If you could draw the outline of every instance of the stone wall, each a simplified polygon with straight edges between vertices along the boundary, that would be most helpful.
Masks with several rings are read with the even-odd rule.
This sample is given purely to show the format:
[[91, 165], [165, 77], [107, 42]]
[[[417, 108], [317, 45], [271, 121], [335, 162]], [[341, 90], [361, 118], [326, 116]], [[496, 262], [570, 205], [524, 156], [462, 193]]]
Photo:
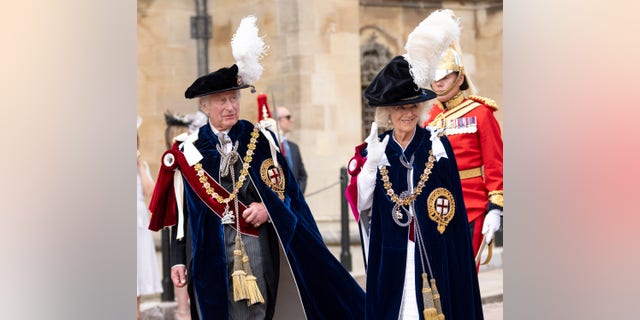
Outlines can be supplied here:
[[[209, 71], [228, 66], [234, 63], [229, 42], [242, 17], [251, 14], [256, 15], [259, 29], [270, 49], [262, 62], [265, 70], [262, 78], [255, 84], [258, 91], [268, 94], [269, 103], [287, 106], [294, 116], [294, 131], [289, 138], [299, 143], [309, 176], [307, 194], [331, 186], [327, 190], [306, 198], [318, 221], [338, 219], [340, 209], [339, 170], [352, 155], [354, 146], [362, 141], [361, 47], [374, 32], [379, 42], [388, 48], [393, 55], [401, 54], [407, 36], [418, 23], [437, 7], [452, 8], [461, 17], [464, 28], [461, 42], [468, 71], [483, 95], [495, 99], [502, 107], [502, 2], [456, 1], [451, 2], [429, 1], [374, 1], [385, 5], [371, 5], [371, 1], [339, 0], [316, 0], [294, 1], [279, 0], [251, 1], [247, 0], [225, 1], [208, 1], [208, 12], [212, 19], [213, 35], [209, 42]], [[149, 162], [154, 178], [159, 168], [159, 159], [164, 150], [164, 111], [171, 110], [185, 114], [197, 111], [197, 101], [184, 99], [184, 90], [197, 76], [196, 41], [190, 37], [190, 17], [195, 16], [195, 2], [191, 0], [138, 0], [138, 113], [144, 120], [139, 132], [142, 155]], [[256, 95], [243, 89], [241, 117], [253, 121], [257, 120]]]

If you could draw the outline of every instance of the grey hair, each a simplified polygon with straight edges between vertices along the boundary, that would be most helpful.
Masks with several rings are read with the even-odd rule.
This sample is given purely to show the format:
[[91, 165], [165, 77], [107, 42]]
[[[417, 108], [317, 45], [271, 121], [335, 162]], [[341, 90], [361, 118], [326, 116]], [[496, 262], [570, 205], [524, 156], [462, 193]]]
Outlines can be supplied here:
[[[374, 120], [377, 124], [379, 129], [384, 130], [389, 130], [393, 129], [393, 124], [392, 124], [390, 116], [393, 106], [384, 106], [382, 107], [376, 107], [375, 115]], [[419, 119], [418, 125], [422, 125], [421, 124], [430, 109], [431, 104], [428, 102], [432, 100], [429, 100], [418, 103], [418, 111]]]

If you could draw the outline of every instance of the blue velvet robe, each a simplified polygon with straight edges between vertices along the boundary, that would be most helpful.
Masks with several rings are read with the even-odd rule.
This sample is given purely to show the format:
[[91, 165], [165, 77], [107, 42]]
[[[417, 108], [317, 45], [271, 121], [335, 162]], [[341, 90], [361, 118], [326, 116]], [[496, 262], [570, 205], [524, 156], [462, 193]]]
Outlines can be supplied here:
[[[282, 155], [278, 154], [278, 161], [284, 172], [286, 187], [284, 203], [261, 179], [260, 168], [264, 160], [271, 157], [269, 142], [261, 133], [258, 139], [249, 171], [251, 180], [254, 184], [268, 212], [295, 279], [307, 319], [363, 319], [365, 295], [362, 289], [326, 247], [310, 210]], [[219, 219], [195, 194], [185, 182], [185, 192], [192, 236], [192, 262], [190, 271], [200, 313], [203, 319], [228, 319], [228, 289], [229, 281], [226, 269], [227, 264], [222, 226]], [[201, 162], [204, 169], [215, 179], [219, 169], [220, 157], [215, 147], [218, 140], [208, 124], [200, 129], [198, 139], [194, 144], [205, 158]], [[245, 156], [254, 125], [247, 121], [241, 120], [227, 133], [232, 141], [240, 141], [238, 151], [241, 157]], [[280, 273], [287, 272], [281, 268]]]
[[[472, 320], [483, 319], [482, 308], [477, 276], [474, 264], [466, 212], [463, 201], [458, 171], [453, 152], [447, 139], [443, 135], [442, 139], [448, 158], [441, 158], [435, 164], [422, 192], [415, 202], [416, 214], [440, 295], [443, 312], [446, 320]], [[387, 194], [378, 171], [374, 192], [371, 216], [369, 255], [367, 267], [366, 302], [366, 319], [398, 319], [403, 291], [409, 227], [399, 227], [393, 220], [391, 214], [394, 205]], [[427, 201], [430, 192], [439, 187], [447, 188], [453, 195], [456, 206], [454, 216], [442, 235], [437, 230], [437, 223], [428, 218]], [[417, 184], [428, 160], [428, 152], [431, 148], [430, 134], [428, 130], [418, 127], [414, 136], [404, 153], [407, 159], [415, 155], [413, 166], [413, 184]], [[407, 189], [407, 170], [400, 162], [401, 148], [391, 137], [385, 152], [391, 166], [387, 166], [396, 195]], [[416, 296], [420, 318], [423, 319], [422, 276], [422, 269], [416, 244], [415, 259]], [[393, 132], [388, 131], [380, 136], [380, 140]]]

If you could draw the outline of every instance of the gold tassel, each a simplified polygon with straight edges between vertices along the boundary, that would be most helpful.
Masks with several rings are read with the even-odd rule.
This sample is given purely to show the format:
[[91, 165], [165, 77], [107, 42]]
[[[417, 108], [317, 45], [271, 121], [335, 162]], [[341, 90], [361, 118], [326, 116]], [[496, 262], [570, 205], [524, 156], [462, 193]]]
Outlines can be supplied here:
[[245, 286], [248, 298], [247, 305], [250, 306], [258, 303], [262, 304], [265, 302], [263, 297], [257, 284], [257, 278], [253, 275], [249, 261], [249, 257], [245, 254], [242, 259], [244, 270], [247, 276], [245, 278]]
[[437, 319], [440, 320], [444, 320], [445, 318], [444, 314], [443, 314], [441, 305], [440, 296], [436, 286], [436, 281], [434, 278], [430, 279], [431, 289], [432, 292], [434, 305], [437, 312]]
[[437, 311], [434, 309], [436, 308], [431, 308], [427, 309], [424, 309], [423, 314], [425, 320], [438, 320]]
[[236, 236], [236, 242], [234, 252], [234, 271], [232, 274], [232, 281], [234, 296], [234, 301], [239, 301], [244, 300], [249, 298], [247, 292], [245, 285], [246, 281], [246, 273], [243, 267], [242, 262], [243, 250], [241, 250], [243, 246], [240, 236]]
[[423, 283], [422, 287], [423, 301], [424, 306], [423, 315], [425, 320], [438, 320], [437, 315], [437, 311], [434, 305], [432, 293], [431, 289], [429, 286], [426, 273], [422, 273]]

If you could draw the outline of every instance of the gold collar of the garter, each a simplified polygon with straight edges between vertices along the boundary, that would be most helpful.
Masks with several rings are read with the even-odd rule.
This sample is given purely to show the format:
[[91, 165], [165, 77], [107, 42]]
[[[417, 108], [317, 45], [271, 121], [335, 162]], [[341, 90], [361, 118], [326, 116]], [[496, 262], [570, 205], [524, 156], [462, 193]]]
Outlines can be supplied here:
[[390, 180], [388, 175], [388, 171], [386, 166], [382, 166], [379, 170], [382, 177], [383, 185], [389, 198], [396, 204], [402, 206], [406, 206], [411, 204], [420, 195], [425, 184], [428, 179], [435, 162], [435, 157], [432, 153], [432, 150], [429, 150], [429, 156], [428, 161], [417, 185], [413, 192], [410, 196], [406, 197], [401, 197], [396, 194], [392, 187], [392, 184]]
[[201, 163], [194, 164], [194, 169], [196, 170], [203, 187], [206, 189], [206, 193], [220, 203], [227, 204], [234, 199], [246, 180], [256, 145], [259, 135], [258, 130], [260, 129], [256, 125], [251, 133], [251, 137], [246, 154], [243, 159], [243, 165], [238, 180], [235, 184], [233, 189], [228, 198], [224, 198], [217, 193], [214, 190], [207, 181], [204, 170]]

